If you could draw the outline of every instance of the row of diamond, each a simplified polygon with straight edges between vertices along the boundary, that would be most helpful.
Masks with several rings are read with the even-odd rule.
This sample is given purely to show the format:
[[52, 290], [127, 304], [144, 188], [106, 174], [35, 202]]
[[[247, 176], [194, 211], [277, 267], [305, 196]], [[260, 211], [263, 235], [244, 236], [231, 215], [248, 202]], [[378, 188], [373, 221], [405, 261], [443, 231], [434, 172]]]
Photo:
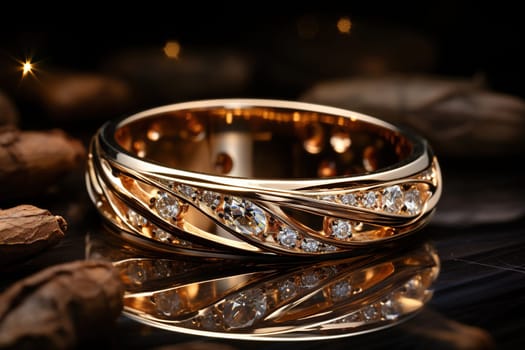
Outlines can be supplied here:
[[[168, 243], [172, 245], [181, 247], [186, 248], [192, 248], [192, 243], [188, 241], [183, 240], [164, 230], [160, 228], [132, 209], [128, 208], [126, 215], [127, 221], [134, 229], [142, 235], [159, 242], [164, 243]], [[160, 209], [165, 213], [165, 209]]]
[[[325, 305], [344, 304], [355, 298], [364, 291], [360, 284], [354, 281], [351, 275], [320, 287], [329, 279], [334, 277], [337, 273], [337, 268], [319, 268], [265, 283], [261, 285], [234, 293], [218, 303], [199, 312], [199, 315], [189, 321], [187, 325], [209, 331], [238, 330], [251, 328], [281, 307], [293, 303], [307, 295], [311, 298], [318, 298], [322, 295], [329, 304]], [[350, 314], [329, 323], [359, 324], [395, 320], [406, 312], [403, 302], [409, 299], [422, 300], [428, 287], [422, 280], [421, 275], [416, 275], [399, 288], [389, 293], [379, 301], [363, 306]], [[192, 303], [176, 290], [171, 290], [153, 294], [151, 298], [157, 318], [175, 318], [190, 311], [188, 307]], [[311, 315], [313, 317], [322, 310], [314, 308]], [[317, 293], [311, 293], [317, 289]], [[304, 309], [301, 312], [304, 317]]]
[[[201, 189], [186, 185], [167, 181], [160, 181], [167, 187], [185, 201], [189, 202], [214, 219], [248, 240], [262, 242], [265, 246], [269, 245], [279, 250], [298, 253], [319, 254], [331, 253], [340, 249], [313, 238], [308, 237], [289, 226], [249, 200], [239, 197]], [[151, 199], [155, 212], [165, 220], [183, 220], [182, 202], [174, 196], [166, 192], [160, 191], [155, 198]]]
[[338, 203], [348, 206], [369, 209], [383, 212], [393, 214], [414, 216], [420, 214], [424, 206], [425, 202], [429, 198], [427, 191], [423, 190], [424, 184], [404, 184], [378, 188], [367, 190], [361, 190], [348, 192], [336, 195], [325, 195], [317, 197], [321, 200]]

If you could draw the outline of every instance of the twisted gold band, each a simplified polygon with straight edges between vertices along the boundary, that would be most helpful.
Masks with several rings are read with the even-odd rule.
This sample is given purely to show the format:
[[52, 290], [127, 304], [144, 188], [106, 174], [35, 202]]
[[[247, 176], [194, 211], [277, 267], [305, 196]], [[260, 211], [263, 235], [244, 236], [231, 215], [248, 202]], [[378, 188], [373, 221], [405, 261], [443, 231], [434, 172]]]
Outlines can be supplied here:
[[344, 253], [356, 247], [367, 246], [397, 238], [415, 231], [427, 223], [441, 195], [441, 176], [438, 163], [426, 141], [380, 120], [354, 112], [324, 106], [287, 101], [226, 99], [182, 103], [148, 110], [118, 121], [107, 122], [92, 139], [86, 179], [88, 190], [94, 203], [110, 224], [125, 232], [128, 238], [142, 237], [153, 248], [203, 256], [250, 254], [316, 256]]

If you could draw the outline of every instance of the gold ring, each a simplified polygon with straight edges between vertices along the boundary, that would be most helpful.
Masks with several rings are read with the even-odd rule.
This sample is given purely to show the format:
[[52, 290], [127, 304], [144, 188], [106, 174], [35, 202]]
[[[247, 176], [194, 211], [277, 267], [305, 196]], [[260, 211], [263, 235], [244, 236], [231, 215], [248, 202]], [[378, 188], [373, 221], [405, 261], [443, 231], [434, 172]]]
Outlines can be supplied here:
[[345, 253], [358, 247], [370, 247], [413, 233], [428, 223], [440, 197], [442, 185], [438, 162], [427, 142], [422, 138], [378, 119], [351, 111], [319, 105], [279, 100], [223, 99], [189, 102], [159, 107], [104, 124], [92, 138], [86, 178], [90, 197], [109, 224], [121, 231], [124, 237], [141, 242], [155, 249], [199, 256], [266, 255], [301, 256], [331, 256]]

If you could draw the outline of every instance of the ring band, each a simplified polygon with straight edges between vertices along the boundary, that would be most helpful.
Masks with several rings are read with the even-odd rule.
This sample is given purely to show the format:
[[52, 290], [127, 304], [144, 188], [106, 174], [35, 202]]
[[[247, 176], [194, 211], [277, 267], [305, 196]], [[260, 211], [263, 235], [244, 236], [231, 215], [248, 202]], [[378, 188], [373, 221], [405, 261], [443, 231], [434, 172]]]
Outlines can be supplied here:
[[199, 256], [254, 255], [312, 256], [341, 254], [362, 246], [370, 247], [415, 232], [428, 222], [441, 194], [441, 175], [437, 159], [424, 139], [378, 119], [351, 111], [313, 104], [275, 100], [222, 99], [181, 103], [148, 110], [120, 120], [107, 122], [95, 134], [91, 143], [86, 179], [89, 194], [98, 209], [111, 225], [124, 232], [127, 238], [138, 239], [152, 248]]

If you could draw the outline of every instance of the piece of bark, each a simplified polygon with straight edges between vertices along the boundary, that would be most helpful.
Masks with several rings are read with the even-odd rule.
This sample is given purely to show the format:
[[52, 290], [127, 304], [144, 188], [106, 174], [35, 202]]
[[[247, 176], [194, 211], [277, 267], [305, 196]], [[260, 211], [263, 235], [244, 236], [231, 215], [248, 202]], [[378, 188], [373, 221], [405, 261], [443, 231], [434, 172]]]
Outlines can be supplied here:
[[61, 177], [82, 164], [86, 154], [84, 146], [80, 141], [70, 137], [64, 132], [60, 130], [38, 131], [22, 131], [12, 128], [5, 127], [0, 129], [0, 184], [0, 200], [12, 198], [18, 198], [42, 193], [52, 185], [57, 184]]
[[128, 110], [132, 102], [131, 91], [124, 82], [116, 78], [100, 74], [71, 72], [46, 73], [39, 83], [33, 86], [36, 97], [47, 112], [50, 118], [59, 121], [71, 121], [113, 118]]
[[135, 92], [136, 100], [143, 104], [161, 104], [190, 99], [220, 97], [242, 93], [249, 83], [252, 73], [250, 62], [241, 54], [234, 51], [220, 50], [197, 51], [182, 46], [179, 58], [169, 58], [163, 52], [161, 47], [152, 49], [145, 48], [122, 52], [110, 58], [104, 65], [103, 69], [129, 83]]
[[67, 226], [65, 219], [60, 216], [53, 215], [47, 210], [30, 205], [21, 205], [5, 210], [0, 210], [0, 265], [17, 261], [30, 257], [58, 243], [64, 236]]
[[479, 83], [472, 80], [425, 76], [404, 76], [400, 75], [377, 78], [359, 78], [321, 83], [304, 93], [300, 100], [344, 108], [372, 115], [411, 129], [426, 137], [439, 155], [481, 157], [520, 154], [525, 146], [525, 101], [517, 97], [494, 92], [484, 87]]
[[99, 261], [77, 261], [53, 266], [17, 282], [0, 295], [0, 349], [71, 349], [108, 335], [113, 328], [114, 322], [119, 315], [123, 306], [122, 302], [124, 289], [111, 263]]
[[0, 90], [0, 125], [16, 125], [18, 121], [18, 114], [17, 110], [11, 100], [4, 94]]

